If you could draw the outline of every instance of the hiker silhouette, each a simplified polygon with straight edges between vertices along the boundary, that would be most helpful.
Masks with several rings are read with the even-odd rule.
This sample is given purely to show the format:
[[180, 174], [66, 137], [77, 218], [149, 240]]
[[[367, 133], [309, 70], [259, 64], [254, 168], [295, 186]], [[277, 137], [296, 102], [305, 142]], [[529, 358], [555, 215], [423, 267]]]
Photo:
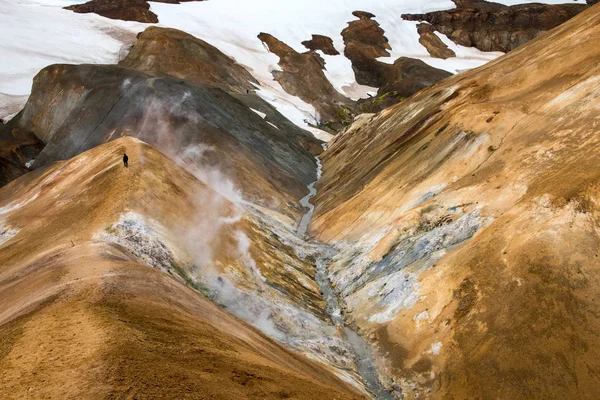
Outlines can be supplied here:
[[126, 153], [124, 153], [123, 159], [124, 167], [127, 168], [128, 168], [128, 159], [129, 159]]

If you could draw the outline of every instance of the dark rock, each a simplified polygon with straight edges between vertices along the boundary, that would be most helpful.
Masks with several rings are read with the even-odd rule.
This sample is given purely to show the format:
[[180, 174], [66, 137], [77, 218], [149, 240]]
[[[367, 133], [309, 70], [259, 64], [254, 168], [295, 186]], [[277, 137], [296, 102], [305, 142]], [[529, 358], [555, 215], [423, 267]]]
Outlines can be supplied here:
[[22, 175], [29, 172], [28, 163], [35, 159], [44, 147], [44, 143], [41, 141], [32, 133], [25, 132], [13, 127], [14, 123], [10, 120], [7, 125], [0, 125], [0, 186], [3, 186]]
[[453, 50], [449, 49], [447, 45], [443, 43], [441, 39], [435, 34], [435, 30], [432, 25], [425, 23], [421, 23], [417, 25], [417, 29], [420, 36], [419, 42], [424, 46], [432, 57], [443, 59], [451, 58], [457, 56]]
[[413, 21], [425, 21], [432, 25], [435, 30], [447, 36], [457, 44], [468, 47], [474, 47], [483, 51], [497, 51], [508, 52], [520, 46], [547, 31], [559, 25], [585, 10], [589, 6], [577, 4], [567, 4], [553, 5], [533, 3], [510, 6], [481, 0], [455, 0], [456, 8], [451, 10], [432, 12], [424, 14], [402, 14], [403, 19]]
[[362, 11], [355, 11], [351, 14], [361, 19], [369, 19], [377, 17], [373, 14], [368, 12]]
[[155, 27], [148, 28], [138, 35], [138, 41], [125, 58], [118, 64], [123, 66], [157, 74], [165, 74], [198, 83], [218, 87], [229, 92], [244, 93], [255, 88], [258, 83], [248, 71], [218, 49], [202, 40], [179, 30]]
[[373, 18], [372, 14], [367, 18], [360, 11], [358, 16], [364, 17], [359, 20], [349, 22], [347, 27], [341, 32], [345, 45], [344, 55], [351, 60], [357, 83], [379, 88], [377, 96], [372, 98], [358, 100], [355, 110], [356, 113], [377, 112], [392, 105], [437, 82], [452, 75], [445, 71], [434, 68], [419, 60], [401, 57], [392, 64], [381, 62], [376, 58], [389, 56], [391, 48], [383, 30]]
[[313, 34], [311, 40], [303, 41], [302, 43], [307, 49], [315, 51], [320, 49], [324, 54], [331, 55], [338, 55], [340, 54], [334, 47], [332, 39], [326, 36]]
[[77, 13], [95, 13], [104, 17], [128, 21], [135, 21], [145, 23], [157, 23], [158, 19], [157, 15], [150, 11], [150, 6], [146, 0], [92, 0], [86, 3], [64, 7], [65, 9], [73, 11]]
[[126, 135], [136, 137], [150, 144], [168, 156], [185, 164], [191, 172], [201, 171], [209, 177], [217, 177], [225, 187], [228, 179], [232, 180], [250, 200], [279, 210], [290, 215], [298, 215], [297, 200], [305, 195], [307, 184], [315, 180], [315, 166], [314, 155], [302, 146], [302, 142], [319, 142], [301, 128], [289, 132], [284, 125], [275, 128], [235, 98], [221, 89], [162, 75], [156, 75], [119, 66], [95, 65], [54, 65], [44, 69], [35, 77], [31, 96], [25, 108], [13, 121], [16, 128], [33, 132], [47, 144], [33, 165], [39, 167], [57, 160], [66, 159], [106, 142]]
[[345, 46], [344, 54], [352, 63], [357, 83], [375, 87], [381, 87], [385, 82], [387, 71], [386, 64], [377, 61], [376, 58], [390, 56], [389, 50], [391, 49], [388, 40], [384, 35], [384, 31], [377, 22], [369, 17], [349, 22], [347, 27], [341, 32]]
[[393, 67], [394, 74], [393, 79], [389, 79], [384, 86], [380, 88], [379, 93], [386, 93], [392, 91], [396, 91], [400, 96], [409, 97], [415, 93], [440, 81], [453, 75], [446, 71], [435, 68], [430, 66], [421, 60], [404, 57], [400, 57], [394, 62]]
[[273, 76], [281, 85], [285, 91], [314, 106], [318, 114], [318, 120], [326, 127], [336, 131], [352, 121], [352, 110], [353, 102], [338, 92], [324, 74], [325, 63], [321, 56], [313, 51], [299, 53], [289, 46], [268, 33], [261, 33], [257, 36], [268, 48], [273, 53], [280, 57], [279, 64], [283, 71], [273, 71]]
[[386, 82], [378, 91], [377, 96], [372, 98], [359, 100], [357, 104], [357, 113], [378, 112], [397, 103], [402, 101], [416, 93], [452, 75], [446, 71], [440, 70], [430, 66], [421, 60], [404, 57], [396, 59], [393, 65], [390, 65], [390, 74]]
[[[145, 23], [158, 23], [158, 17], [150, 10], [150, 6], [146, 0], [92, 0], [85, 3], [68, 6], [63, 8], [79, 13], [95, 13], [104, 17], [128, 21], [135, 21]], [[202, 0], [155, 0], [159, 2], [174, 4], [178, 4], [182, 1], [204, 1]]]

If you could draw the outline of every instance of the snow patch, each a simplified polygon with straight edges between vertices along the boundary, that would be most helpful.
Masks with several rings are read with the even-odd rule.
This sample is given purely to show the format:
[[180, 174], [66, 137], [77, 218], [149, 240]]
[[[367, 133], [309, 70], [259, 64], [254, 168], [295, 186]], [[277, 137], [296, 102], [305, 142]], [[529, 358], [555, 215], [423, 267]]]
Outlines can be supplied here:
[[252, 108], [249, 109], [259, 115], [262, 119], [265, 119], [266, 118], [266, 114], [260, 111], [256, 110]]
[[[340, 32], [347, 26], [347, 22], [356, 19], [351, 13], [357, 9], [374, 13], [392, 47], [391, 56], [382, 58], [382, 62], [392, 63], [400, 56], [420, 59], [432, 66], [454, 72], [474, 68], [498, 57], [501, 53], [483, 53], [476, 49], [458, 46], [442, 35], [442, 39], [458, 56], [445, 60], [432, 58], [418, 41], [419, 37], [414, 22], [401, 20], [402, 13], [420, 13], [454, 8], [454, 4], [448, 0], [437, 0], [426, 2], [419, 0], [384, 0], [366, 3], [362, 0], [333, 0], [327, 1], [281, 2], [274, 6], [272, 0], [257, 0], [250, 2], [235, 0], [220, 0], [174, 4], [150, 2], [151, 10], [159, 16], [159, 26], [180, 29], [210, 43], [248, 69], [260, 83], [257, 93], [298, 126], [307, 127], [317, 121], [317, 115], [314, 108], [297, 97], [288, 95], [270, 73], [278, 68], [278, 57], [267, 50], [256, 36], [261, 32], [269, 32], [299, 52], [307, 51], [300, 43], [315, 34], [329, 35], [340, 55], [336, 56], [323, 55], [326, 65], [325, 74], [337, 90], [355, 100], [377, 90], [356, 84], [350, 61], [343, 56], [344, 46]], [[116, 64], [135, 41], [135, 35], [147, 28], [149, 24], [109, 19], [95, 14], [77, 14], [62, 7], [82, 2], [75, 0], [0, 0], [0, 54], [11, 55], [0, 66], [0, 119], [18, 112], [30, 92], [33, 77], [46, 66], [58, 63], [73, 63]], [[528, 1], [502, 0], [504, 4], [520, 4]], [[550, 0], [543, 3], [559, 4], [562, 0]], [[11, 95], [22, 96], [17, 100], [6, 97]], [[5, 111], [9, 106], [13, 111]]]

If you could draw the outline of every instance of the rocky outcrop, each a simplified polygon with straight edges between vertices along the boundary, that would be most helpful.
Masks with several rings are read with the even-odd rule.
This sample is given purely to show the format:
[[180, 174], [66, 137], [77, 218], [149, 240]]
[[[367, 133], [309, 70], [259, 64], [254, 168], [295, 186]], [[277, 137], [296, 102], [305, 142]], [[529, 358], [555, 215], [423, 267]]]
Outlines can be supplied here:
[[71, 5], [64, 8], [78, 13], [94, 13], [110, 19], [118, 19], [128, 21], [135, 21], [145, 23], [157, 23], [158, 19], [157, 15], [150, 11], [150, 6], [146, 0], [92, 0], [83, 4]]
[[400, 57], [392, 65], [393, 74], [387, 79], [384, 85], [380, 88], [378, 93], [387, 93], [393, 91], [397, 92], [401, 96], [408, 98], [415, 93], [440, 81], [453, 75], [449, 72], [432, 67], [421, 60], [404, 57]]
[[573, 4], [549, 5], [536, 3], [508, 6], [483, 0], [455, 0], [456, 8], [448, 11], [439, 11], [422, 14], [408, 14], [402, 15], [403, 19], [413, 21], [425, 21], [432, 25], [435, 30], [445, 35], [457, 44], [468, 47], [474, 47], [482, 51], [498, 51], [507, 52], [513, 50], [549, 30], [563, 23], [586, 9], [587, 5]]
[[352, 63], [357, 83], [374, 87], [381, 87], [388, 81], [389, 71], [388, 64], [382, 63], [376, 60], [377, 58], [390, 56], [389, 50], [391, 49], [387, 39], [384, 35], [384, 31], [374, 19], [375, 15], [368, 13], [359, 11], [355, 11], [353, 14], [361, 19], [349, 22], [347, 27], [341, 32], [345, 46], [344, 54]]
[[229, 92], [244, 93], [254, 89], [258, 82], [248, 71], [218, 49], [202, 40], [179, 30], [155, 27], [149, 27], [140, 34], [136, 43], [125, 58], [118, 64], [126, 67], [155, 74], [169, 75], [192, 82], [217, 87]]
[[598, 111], [600, 7], [596, 6], [484, 67], [449, 78], [378, 115], [363, 115], [348, 130], [335, 137], [323, 157], [323, 178], [317, 186], [315, 219], [309, 230], [323, 241], [336, 243], [342, 253], [329, 266], [329, 276], [345, 308], [347, 319], [373, 338], [384, 360], [380, 365], [381, 376], [388, 376], [387, 387], [401, 387], [406, 398], [593, 398], [600, 383], [600, 339], [599, 274], [600, 225], [598, 217], [600, 190]]
[[353, 14], [361, 19], [349, 23], [347, 28], [342, 31], [345, 45], [345, 56], [351, 60], [357, 83], [379, 88], [376, 97], [358, 100], [356, 108], [356, 113], [363, 113], [378, 112], [411, 96], [421, 90], [451, 75], [447, 72], [430, 66], [420, 60], [402, 57], [397, 60], [392, 64], [381, 62], [376, 58], [390, 56], [391, 49], [383, 30], [375, 20], [373, 14], [358, 11]]
[[420, 60], [405, 57], [401, 57], [388, 67], [388, 72], [386, 80], [381, 88], [380, 87], [376, 96], [368, 99], [362, 99], [357, 102], [357, 113], [375, 113], [405, 100], [416, 93], [446, 78], [453, 76], [449, 72], [437, 69]]
[[419, 42], [426, 48], [428, 52], [431, 56], [436, 58], [445, 59], [449, 58], [456, 57], [456, 54], [453, 50], [449, 49], [447, 45], [435, 34], [435, 30], [432, 25], [425, 23], [421, 23], [417, 25], [417, 30], [420, 37]]
[[288, 93], [298, 97], [315, 107], [318, 114], [318, 119], [323, 126], [337, 130], [352, 121], [351, 101], [336, 90], [324, 74], [325, 63], [321, 56], [313, 51], [299, 53], [289, 46], [268, 33], [261, 33], [257, 36], [268, 48], [270, 52], [276, 54], [279, 58], [279, 65], [283, 70], [272, 72], [274, 77]]
[[321, 50], [324, 54], [331, 55], [337, 55], [341, 54], [334, 47], [332, 39], [326, 36], [313, 34], [311, 40], [303, 41], [302, 44], [304, 46], [308, 49], [314, 51]]
[[[129, 21], [135, 21], [145, 23], [157, 23], [158, 19], [157, 15], [150, 11], [150, 6], [146, 0], [92, 0], [85, 3], [68, 6], [63, 8], [79, 13], [94, 13], [107, 18]], [[155, 0], [164, 3], [178, 4], [183, 1], [203, 1], [201, 0]]]

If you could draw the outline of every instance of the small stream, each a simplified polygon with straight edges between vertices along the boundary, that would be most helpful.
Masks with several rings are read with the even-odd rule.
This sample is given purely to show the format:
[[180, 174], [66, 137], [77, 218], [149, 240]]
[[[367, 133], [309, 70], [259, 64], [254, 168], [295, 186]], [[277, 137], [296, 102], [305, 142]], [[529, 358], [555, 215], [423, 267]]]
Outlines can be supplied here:
[[[394, 400], [396, 397], [386, 389], [379, 380], [378, 375], [373, 362], [373, 354], [369, 345], [354, 331], [345, 324], [342, 314], [338, 299], [330, 283], [328, 275], [328, 267], [330, 263], [330, 258], [333, 254], [333, 250], [327, 247], [324, 247], [322, 254], [316, 261], [316, 272], [315, 277], [327, 306], [327, 311], [334, 325], [342, 328], [346, 340], [351, 347], [355, 355], [354, 359], [358, 373], [362, 379], [365, 386], [369, 393], [377, 400]], [[322, 174], [322, 165], [320, 159], [316, 156], [317, 164], [317, 180], [308, 186], [309, 194], [300, 200], [301, 205], [306, 208], [306, 212], [302, 218], [297, 230], [298, 236], [303, 237], [306, 235], [308, 227], [314, 211], [315, 206], [309, 202], [317, 193], [316, 185]], [[326, 150], [326, 144], [323, 149]]]
[[[301, 206], [307, 210], [303, 216], [298, 227], [297, 232], [298, 236], [303, 237], [306, 233], [311, 219], [314, 212], [314, 205], [309, 202], [315, 196], [317, 192], [316, 185], [322, 175], [322, 164], [319, 158], [315, 156], [317, 164], [317, 179], [312, 184], [308, 185], [309, 193], [303, 198], [300, 201]], [[325, 150], [325, 144], [324, 147]]]

